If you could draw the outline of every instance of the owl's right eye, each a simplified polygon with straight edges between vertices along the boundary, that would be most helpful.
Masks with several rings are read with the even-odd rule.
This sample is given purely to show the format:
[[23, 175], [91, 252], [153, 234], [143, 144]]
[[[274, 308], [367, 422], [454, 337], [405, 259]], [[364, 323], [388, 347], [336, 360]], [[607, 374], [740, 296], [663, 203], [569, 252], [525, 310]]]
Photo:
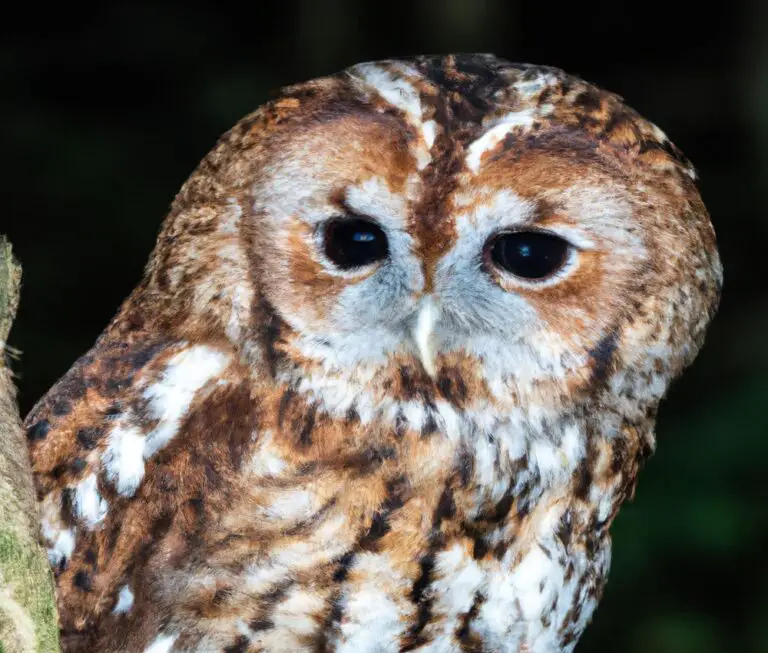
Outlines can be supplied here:
[[389, 252], [388, 240], [382, 229], [372, 221], [360, 218], [342, 218], [332, 220], [325, 226], [323, 242], [324, 252], [327, 258], [341, 269], [351, 269], [365, 266], [386, 259]]

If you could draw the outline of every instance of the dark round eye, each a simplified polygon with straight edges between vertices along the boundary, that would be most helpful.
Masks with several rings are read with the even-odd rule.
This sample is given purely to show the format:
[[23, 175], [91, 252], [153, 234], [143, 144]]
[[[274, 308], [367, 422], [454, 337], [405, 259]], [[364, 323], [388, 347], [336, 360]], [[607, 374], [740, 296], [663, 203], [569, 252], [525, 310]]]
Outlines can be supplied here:
[[567, 259], [570, 244], [556, 236], [542, 232], [530, 231], [503, 233], [494, 238], [490, 252], [491, 259], [495, 265], [516, 276], [526, 279], [542, 279], [551, 275], [561, 268]]
[[357, 218], [344, 218], [330, 221], [325, 228], [324, 237], [324, 247], [325, 255], [336, 265], [342, 269], [350, 269], [371, 264], [384, 259], [388, 256], [388, 242], [385, 234], [379, 226], [368, 220]]

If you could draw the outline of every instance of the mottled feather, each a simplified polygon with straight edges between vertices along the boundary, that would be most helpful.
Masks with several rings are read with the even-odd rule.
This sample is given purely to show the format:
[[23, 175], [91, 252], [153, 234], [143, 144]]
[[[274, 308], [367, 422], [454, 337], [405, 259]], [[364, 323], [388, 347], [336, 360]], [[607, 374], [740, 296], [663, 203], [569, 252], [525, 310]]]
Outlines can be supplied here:
[[[162, 227], [144, 278], [96, 343], [33, 409], [26, 422], [42, 514], [42, 532], [56, 576], [64, 648], [66, 652], [277, 651], [393, 652], [406, 651], [571, 652], [600, 599], [610, 563], [609, 527], [622, 502], [633, 493], [639, 467], [654, 448], [655, 411], [670, 382], [694, 359], [717, 304], [722, 276], [712, 227], [695, 185], [694, 169], [662, 132], [609, 93], [553, 68], [509, 63], [488, 55], [460, 55], [362, 64], [334, 76], [289, 87], [222, 137], [182, 188]], [[567, 262], [546, 280], [528, 281], [493, 265], [488, 246], [500, 234], [523, 230], [551, 233], [570, 243]], [[323, 231], [331, 220], [351, 215], [373, 222], [387, 235], [387, 259], [359, 268], [340, 270], [323, 251]]]

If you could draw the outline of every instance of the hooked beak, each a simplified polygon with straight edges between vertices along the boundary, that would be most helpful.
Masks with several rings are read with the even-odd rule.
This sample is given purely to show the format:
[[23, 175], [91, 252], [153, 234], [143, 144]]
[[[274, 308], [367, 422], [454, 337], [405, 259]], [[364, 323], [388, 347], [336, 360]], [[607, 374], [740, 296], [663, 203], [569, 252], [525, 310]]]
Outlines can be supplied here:
[[440, 310], [435, 300], [432, 296], [427, 296], [423, 300], [416, 316], [416, 320], [413, 327], [412, 335], [417, 347], [420, 359], [425, 370], [430, 377], [434, 378], [436, 374], [436, 363], [435, 365], [436, 354], [434, 344], [435, 327], [440, 317]]

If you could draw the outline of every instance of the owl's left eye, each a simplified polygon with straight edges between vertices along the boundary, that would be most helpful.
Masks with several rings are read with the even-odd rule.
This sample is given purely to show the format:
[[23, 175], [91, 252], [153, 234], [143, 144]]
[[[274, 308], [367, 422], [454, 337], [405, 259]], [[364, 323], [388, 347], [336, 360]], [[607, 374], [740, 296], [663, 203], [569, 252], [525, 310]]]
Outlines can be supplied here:
[[528, 280], [541, 280], [551, 276], [565, 265], [570, 249], [569, 243], [553, 234], [535, 231], [520, 231], [500, 234], [491, 240], [489, 250], [490, 258], [496, 266], [518, 277]]
[[342, 269], [351, 269], [371, 264], [383, 260], [388, 256], [389, 250], [387, 238], [382, 229], [372, 221], [360, 218], [343, 218], [331, 220], [325, 227], [323, 242], [325, 255], [337, 266]]

